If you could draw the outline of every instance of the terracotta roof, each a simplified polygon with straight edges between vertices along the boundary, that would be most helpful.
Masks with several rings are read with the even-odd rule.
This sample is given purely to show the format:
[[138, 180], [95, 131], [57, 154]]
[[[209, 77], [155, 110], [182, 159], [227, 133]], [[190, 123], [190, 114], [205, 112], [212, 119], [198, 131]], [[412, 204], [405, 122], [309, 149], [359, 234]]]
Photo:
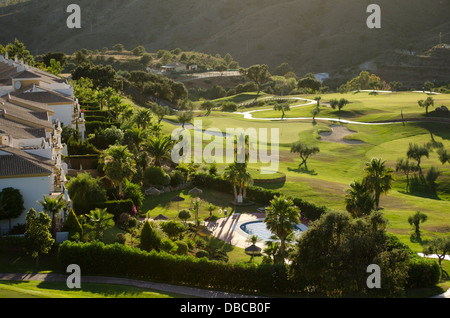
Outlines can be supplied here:
[[6, 146], [0, 144], [0, 178], [10, 177], [17, 176], [15, 177], [34, 175], [48, 175], [52, 173], [53, 164], [51, 160], [39, 156], [33, 155], [19, 149]]

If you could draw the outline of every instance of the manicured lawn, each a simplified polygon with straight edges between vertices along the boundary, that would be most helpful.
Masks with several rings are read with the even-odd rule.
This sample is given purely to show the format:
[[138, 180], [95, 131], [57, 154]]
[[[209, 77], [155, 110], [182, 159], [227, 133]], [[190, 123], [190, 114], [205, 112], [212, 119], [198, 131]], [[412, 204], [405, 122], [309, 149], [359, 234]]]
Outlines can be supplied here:
[[[142, 216], [145, 216], [147, 211], [149, 217], [154, 218], [160, 214], [162, 214], [171, 219], [177, 218], [178, 212], [184, 209], [188, 210], [194, 207], [191, 200], [197, 198], [187, 193], [193, 188], [188, 188], [183, 190], [170, 192], [171, 193], [163, 193], [157, 196], [146, 196], [142, 209], [143, 213]], [[207, 208], [210, 203], [217, 207], [213, 213], [214, 214], [220, 217], [224, 217], [224, 213], [220, 214], [218, 209], [227, 210], [228, 214], [232, 212], [244, 213], [247, 212], [255, 212], [259, 205], [257, 204], [247, 207], [235, 207], [233, 203], [234, 195], [208, 189], [202, 189], [203, 193], [198, 196], [202, 201], [199, 210], [199, 219], [201, 220], [210, 215]], [[179, 195], [186, 200], [179, 202], [172, 202], [171, 199], [177, 195]], [[194, 213], [191, 211], [191, 218], [187, 221], [194, 221]]]
[[[419, 107], [418, 100], [425, 99], [431, 95], [421, 93], [402, 92], [396, 93], [380, 93], [376, 95], [372, 95], [367, 92], [360, 92], [358, 93], [334, 94], [326, 94], [322, 95], [320, 112], [316, 117], [329, 118], [338, 118], [366, 122], [371, 122], [387, 120], [402, 119], [401, 115], [403, 110], [403, 118], [419, 118], [426, 117], [424, 108]], [[296, 107], [285, 113], [285, 118], [312, 117], [311, 112], [317, 105], [309, 105], [302, 107]], [[449, 95], [432, 95], [435, 103], [435, 107], [430, 107], [428, 111], [433, 112], [434, 108], [443, 105], [450, 106], [450, 100]], [[269, 106], [267, 111], [253, 113], [253, 118], [280, 118], [281, 114], [277, 111], [271, 110]], [[343, 108], [340, 112], [331, 108], [328, 103], [332, 99], [341, 99], [346, 98], [350, 103]], [[315, 95], [305, 95], [304, 98], [314, 99]]]
[[[405, 158], [409, 143], [426, 144], [431, 142], [442, 143], [445, 149], [450, 149], [450, 130], [448, 124], [430, 123], [399, 123], [387, 125], [367, 125], [345, 124], [353, 133], [344, 139], [363, 141], [360, 145], [321, 141], [319, 133], [325, 131], [331, 131], [330, 126], [337, 123], [319, 121], [315, 124], [308, 120], [272, 121], [249, 120], [238, 114], [213, 111], [209, 117], [200, 116], [195, 118], [202, 121], [203, 129], [213, 127], [225, 132], [227, 128], [254, 128], [257, 132], [261, 128], [269, 129], [274, 128], [279, 129], [279, 172], [286, 174], [286, 182], [271, 184], [257, 184], [262, 187], [279, 190], [288, 195], [292, 195], [337, 210], [345, 210], [344, 199], [350, 183], [363, 177], [364, 164], [374, 157], [385, 159], [388, 166], [395, 169], [396, 161], [400, 158]], [[416, 251], [421, 252], [424, 243], [410, 242], [411, 227], [407, 221], [409, 215], [419, 210], [428, 215], [428, 220], [422, 226], [424, 242], [435, 235], [447, 235], [450, 231], [450, 172], [449, 165], [442, 165], [439, 161], [436, 149], [431, 149], [429, 158], [423, 158], [421, 163], [424, 173], [433, 166], [440, 170], [441, 174], [437, 180], [437, 193], [406, 193], [406, 177], [400, 173], [395, 173], [396, 179], [390, 192], [380, 198], [382, 210], [389, 221], [389, 231], [396, 234]], [[364, 121], [399, 119], [401, 109], [405, 117], [423, 117], [426, 111], [418, 106], [417, 100], [428, 98], [428, 94], [407, 92], [373, 95], [361, 92], [356, 94], [322, 94], [321, 104], [325, 104], [332, 98], [345, 98], [350, 101], [341, 114], [342, 118]], [[314, 144], [320, 148], [320, 153], [313, 155], [308, 161], [308, 170], [298, 167], [301, 158], [290, 152], [292, 143], [299, 140], [310, 145]], [[311, 117], [310, 111], [314, 106], [293, 108], [285, 115], [292, 117]], [[167, 206], [169, 215], [176, 215], [176, 206], [172, 203], [158, 202], [154, 214], [160, 214]], [[450, 104], [450, 95], [432, 95], [436, 106]], [[338, 113], [323, 105], [322, 110], [318, 117], [329, 117], [338, 118]], [[279, 111], [255, 112], [254, 117], [259, 116], [280, 118]], [[251, 169], [259, 169], [269, 165], [259, 163], [249, 165]], [[219, 164], [219, 172], [223, 171], [226, 164]], [[314, 99], [315, 95], [304, 95], [305, 98]], [[182, 206], [188, 207], [189, 203], [185, 201]], [[168, 131], [175, 126], [167, 125]], [[257, 109], [269, 108], [264, 106]], [[210, 202], [214, 203], [214, 197]]]
[[69, 289], [64, 282], [51, 282], [29, 281], [0, 281], [0, 298], [172, 298], [187, 297], [183, 295], [176, 294], [129, 286], [121, 285], [107, 284], [89, 283], [83, 282], [80, 289]]

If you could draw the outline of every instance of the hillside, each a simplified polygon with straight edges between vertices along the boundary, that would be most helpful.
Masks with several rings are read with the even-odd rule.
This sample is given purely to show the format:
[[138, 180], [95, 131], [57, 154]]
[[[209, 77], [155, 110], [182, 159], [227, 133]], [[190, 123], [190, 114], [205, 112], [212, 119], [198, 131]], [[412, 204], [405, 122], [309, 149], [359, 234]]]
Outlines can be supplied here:
[[[327, 0], [249, 0], [245, 1], [231, 0], [194, 0], [190, 1], [172, 0], [95, 1], [81, 0], [77, 2], [82, 10], [82, 29], [70, 29], [66, 28], [66, 9], [71, 0], [30, 0], [2, 8], [0, 19], [1, 26], [0, 43], [12, 42], [15, 36], [24, 42], [33, 54], [41, 54], [50, 51], [62, 51], [71, 53], [82, 48], [99, 49], [121, 43], [129, 50], [141, 44], [149, 51], [178, 48], [214, 54], [230, 53], [243, 67], [258, 63], [268, 64], [272, 69], [283, 62], [288, 62], [298, 74], [327, 72], [337, 76], [347, 76], [360, 70], [360, 65], [370, 65], [386, 73], [391, 81], [402, 75], [405, 68], [392, 69], [387, 62], [395, 55], [397, 65], [407, 66], [412, 63], [410, 57], [395, 52], [407, 49], [422, 53], [439, 43], [439, 33], [442, 32], [442, 41], [450, 43], [449, 1], [400, 0], [396, 1], [381, 0], [377, 1], [382, 10], [382, 29], [371, 30], [366, 27], [366, 8], [370, 1], [350, 0], [337, 1]], [[412, 75], [419, 74], [431, 80], [450, 80], [449, 59], [442, 59], [444, 65], [438, 67], [421, 62], [425, 70], [413, 69]], [[436, 72], [444, 74], [433, 78]], [[430, 73], [430, 68], [437, 70]]]

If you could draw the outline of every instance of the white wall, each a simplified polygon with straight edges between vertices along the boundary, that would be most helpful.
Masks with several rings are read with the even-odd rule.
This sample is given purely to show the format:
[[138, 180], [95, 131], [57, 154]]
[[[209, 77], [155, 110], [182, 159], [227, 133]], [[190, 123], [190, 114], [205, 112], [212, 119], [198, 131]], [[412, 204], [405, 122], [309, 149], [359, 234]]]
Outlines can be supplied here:
[[39, 138], [19, 139], [13, 139], [13, 147], [15, 148], [28, 147], [36, 147], [41, 148], [43, 145], [46, 149], [47, 148], [49, 147], [48, 142], [46, 142], [44, 138]]
[[[38, 212], [42, 212], [42, 206], [36, 201], [44, 199], [44, 195], [49, 195], [49, 185], [50, 181], [48, 176], [40, 176], [38, 177], [14, 178], [5, 178], [0, 179], [0, 191], [7, 187], [12, 187], [16, 189], [20, 190], [24, 200], [24, 204], [25, 210], [19, 218], [13, 219], [11, 220], [11, 224], [12, 228], [15, 224], [25, 224], [26, 218], [26, 214], [32, 207]], [[9, 220], [0, 220], [0, 227], [2, 231], [2, 234], [6, 234], [9, 230]]]
[[50, 108], [54, 111], [54, 115], [51, 116], [51, 120], [56, 119], [57, 119], [67, 127], [67, 126], [71, 126], [72, 122], [74, 109], [72, 104], [65, 105], [63, 104], [61, 105], [49, 105]]

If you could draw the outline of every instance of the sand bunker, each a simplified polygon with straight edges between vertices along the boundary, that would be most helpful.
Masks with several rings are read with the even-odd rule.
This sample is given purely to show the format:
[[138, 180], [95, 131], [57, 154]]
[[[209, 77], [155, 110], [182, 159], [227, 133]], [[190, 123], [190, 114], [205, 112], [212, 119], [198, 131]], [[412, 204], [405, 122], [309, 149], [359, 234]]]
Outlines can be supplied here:
[[333, 130], [330, 132], [323, 132], [319, 133], [320, 137], [319, 138], [321, 141], [330, 142], [349, 144], [361, 144], [365, 143], [363, 141], [355, 140], [350, 140], [344, 139], [345, 136], [350, 135], [356, 133], [356, 132], [349, 130], [347, 127], [338, 125], [330, 125], [329, 127]]

